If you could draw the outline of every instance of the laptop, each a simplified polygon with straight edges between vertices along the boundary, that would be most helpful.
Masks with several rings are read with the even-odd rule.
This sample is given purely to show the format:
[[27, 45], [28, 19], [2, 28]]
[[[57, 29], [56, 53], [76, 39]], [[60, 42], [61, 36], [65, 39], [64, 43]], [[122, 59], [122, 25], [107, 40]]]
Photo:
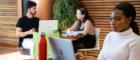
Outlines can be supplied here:
[[50, 42], [52, 49], [52, 55], [53, 53], [52, 59], [55, 60], [76, 60], [76, 59], [74, 55], [74, 51], [72, 43], [72, 41], [67, 39], [59, 38], [53, 37], [49, 37], [49, 39], [48, 39]]
[[40, 20], [39, 23], [39, 33], [44, 32], [47, 34], [55, 33], [53, 32], [58, 29], [58, 20]]

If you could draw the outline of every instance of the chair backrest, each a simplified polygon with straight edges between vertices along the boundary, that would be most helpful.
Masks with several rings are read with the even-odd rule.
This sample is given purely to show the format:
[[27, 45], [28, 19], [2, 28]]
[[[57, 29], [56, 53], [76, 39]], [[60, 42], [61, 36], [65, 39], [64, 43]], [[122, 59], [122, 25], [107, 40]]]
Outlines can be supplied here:
[[95, 30], [96, 34], [95, 32], [96, 38], [96, 47], [94, 48], [100, 49], [99, 42], [99, 37], [101, 29], [102, 28], [95, 28]]

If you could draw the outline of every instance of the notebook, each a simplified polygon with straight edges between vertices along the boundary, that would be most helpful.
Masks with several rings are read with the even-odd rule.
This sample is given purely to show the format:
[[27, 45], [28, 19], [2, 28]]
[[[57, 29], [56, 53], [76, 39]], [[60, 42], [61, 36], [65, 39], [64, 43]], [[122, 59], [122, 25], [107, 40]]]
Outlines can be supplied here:
[[53, 57], [52, 55], [53, 60], [76, 60], [75, 56], [74, 55], [74, 51], [72, 43], [72, 41], [67, 39], [59, 38], [53, 37], [49, 37], [49, 39], [52, 49]]

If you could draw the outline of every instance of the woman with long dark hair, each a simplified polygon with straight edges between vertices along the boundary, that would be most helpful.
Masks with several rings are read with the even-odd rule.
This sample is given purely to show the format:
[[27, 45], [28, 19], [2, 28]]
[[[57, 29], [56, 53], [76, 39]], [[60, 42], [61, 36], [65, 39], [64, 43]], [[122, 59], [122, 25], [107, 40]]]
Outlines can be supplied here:
[[78, 32], [81, 36], [82, 34], [82, 37], [73, 41], [75, 51], [79, 48], [81, 47], [77, 47], [75, 46], [80, 44], [84, 47], [82, 48], [91, 48], [95, 47], [96, 43], [95, 32], [95, 26], [93, 21], [88, 14], [87, 10], [84, 8], [79, 8], [78, 10], [77, 8], [76, 14], [77, 20], [69, 30], [71, 31]]
[[139, 34], [138, 27], [135, 21], [136, 15], [136, 11], [132, 4], [131, 4], [127, 2], [121, 2], [120, 4], [116, 5], [113, 9], [111, 16], [110, 23], [111, 21], [111, 26], [113, 30], [113, 31], [108, 34], [107, 35], [104, 42], [103, 47], [99, 55], [98, 60], [140, 60], [140, 36], [137, 34]]

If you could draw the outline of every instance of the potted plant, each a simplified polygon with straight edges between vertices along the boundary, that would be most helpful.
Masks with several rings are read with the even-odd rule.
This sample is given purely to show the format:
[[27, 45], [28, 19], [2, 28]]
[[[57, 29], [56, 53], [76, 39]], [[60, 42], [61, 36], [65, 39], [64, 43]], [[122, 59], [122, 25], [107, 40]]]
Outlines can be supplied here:
[[80, 6], [79, 2], [77, 1], [79, 0], [55, 0], [53, 8], [53, 18], [57, 20], [59, 20], [59, 26], [58, 26], [61, 30], [65, 30], [66, 29], [72, 25], [76, 19], [75, 12], [76, 14], [76, 8]]

